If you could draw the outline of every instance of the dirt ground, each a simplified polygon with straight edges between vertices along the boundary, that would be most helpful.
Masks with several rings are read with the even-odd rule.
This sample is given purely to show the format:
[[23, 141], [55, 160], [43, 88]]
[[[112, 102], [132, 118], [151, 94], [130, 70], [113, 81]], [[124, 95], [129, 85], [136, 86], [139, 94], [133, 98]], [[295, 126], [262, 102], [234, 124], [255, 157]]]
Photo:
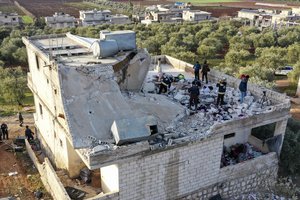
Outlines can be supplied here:
[[[67, 13], [78, 18], [80, 9], [75, 7], [66, 5], [65, 3], [72, 2], [80, 2], [83, 0], [46, 0], [48, 1], [42, 0], [17, 0], [19, 4], [26, 8], [27, 10], [37, 17], [52, 16], [56, 12], [62, 12]], [[202, 6], [193, 6], [192, 9], [195, 10], [197, 9], [206, 11], [211, 12], [213, 17], [232, 16], [236, 16], [238, 11], [244, 8], [251, 8], [255, 9], [262, 8], [273, 9], [271, 8], [280, 9], [285, 9], [282, 7], [277, 7], [259, 6], [254, 4], [257, 2], [263, 2], [261, 1], [245, 1], [241, 2], [232, 2], [212, 3], [206, 4]], [[175, 2], [171, 0], [132, 0], [131, 2], [136, 5], [144, 6], [160, 4], [171, 4]], [[129, 0], [113, 0], [117, 2], [129, 3]], [[289, 8], [291, 4], [290, 4], [285, 8]], [[9, 1], [7, 0], [0, 0], [0, 1]]]
[[[17, 120], [17, 116], [12, 116], [10, 117], [0, 118], [0, 123], [4, 122], [8, 125], [9, 131], [9, 140], [5, 140], [4, 142], [0, 143], [0, 197], [15, 197], [22, 200], [35, 200], [34, 192], [38, 190], [42, 191], [44, 194], [44, 199], [51, 199], [50, 195], [46, 193], [42, 183], [38, 172], [35, 168], [28, 155], [26, 151], [20, 152], [13, 152], [10, 146], [15, 138], [24, 134], [25, 127], [20, 127]], [[29, 115], [23, 115], [24, 119], [24, 125], [28, 125], [33, 128], [33, 118], [31, 114]], [[13, 172], [17, 172], [17, 175], [10, 176], [8, 175]]]
[[34, 0], [17, 0], [21, 6], [25, 8], [35, 16], [38, 17], [48, 16], [52, 16], [55, 12], [63, 12], [71, 15], [77, 17], [79, 16], [79, 9], [70, 6], [66, 6], [65, 3], [72, 2], [81, 2], [82, 0]]

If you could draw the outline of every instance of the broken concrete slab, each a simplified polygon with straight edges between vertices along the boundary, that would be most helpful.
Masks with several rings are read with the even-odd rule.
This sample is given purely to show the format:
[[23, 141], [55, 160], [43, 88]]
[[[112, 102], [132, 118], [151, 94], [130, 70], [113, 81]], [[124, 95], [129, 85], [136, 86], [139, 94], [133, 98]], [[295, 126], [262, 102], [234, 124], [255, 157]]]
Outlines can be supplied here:
[[135, 142], [147, 139], [151, 134], [151, 129], [153, 129], [157, 126], [157, 122], [154, 117], [150, 116], [146, 117], [136, 118], [129, 118], [117, 120], [114, 121], [111, 127], [111, 130], [115, 140], [116, 144], [119, 145], [126, 143]]

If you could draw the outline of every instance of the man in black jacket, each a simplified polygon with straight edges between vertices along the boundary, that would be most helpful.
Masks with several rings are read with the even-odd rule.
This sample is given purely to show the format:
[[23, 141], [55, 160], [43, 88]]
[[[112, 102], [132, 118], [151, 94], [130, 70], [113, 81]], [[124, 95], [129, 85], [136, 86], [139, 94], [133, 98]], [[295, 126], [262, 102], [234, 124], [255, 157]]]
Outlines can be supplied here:
[[200, 91], [199, 93], [199, 88], [196, 83], [196, 81], [193, 81], [192, 83], [192, 87], [189, 88], [188, 91], [190, 93], [189, 108], [190, 109], [191, 109], [191, 105], [194, 104], [195, 106], [195, 111], [197, 111], [197, 107], [199, 98]]
[[5, 138], [5, 136], [8, 141], [8, 128], [7, 124], [3, 123], [2, 122], [1, 127], [3, 137], [3, 141]]
[[225, 78], [223, 79], [218, 83], [217, 84], [216, 86], [218, 87], [218, 91], [217, 102], [217, 106], [219, 105], [223, 105], [224, 103], [224, 98], [226, 90], [226, 84], [227, 86], [226, 80]]

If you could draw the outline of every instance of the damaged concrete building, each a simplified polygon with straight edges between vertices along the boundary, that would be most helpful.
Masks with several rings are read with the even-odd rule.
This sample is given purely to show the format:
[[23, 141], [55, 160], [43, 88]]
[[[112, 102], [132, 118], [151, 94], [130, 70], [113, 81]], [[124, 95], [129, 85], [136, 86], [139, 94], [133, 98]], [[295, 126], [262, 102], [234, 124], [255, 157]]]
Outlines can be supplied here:
[[[58, 35], [36, 36], [22, 39], [27, 49], [29, 66], [28, 85], [33, 92], [36, 110], [34, 116], [37, 136], [45, 153], [57, 168], [66, 169], [70, 177], [77, 177], [82, 168], [100, 171], [101, 193], [89, 199], [138, 199], [207, 199], [219, 194], [225, 198], [257, 190], [275, 182], [277, 174], [279, 156], [289, 115], [290, 102], [286, 96], [251, 84], [247, 85], [249, 92], [244, 104], [238, 103], [239, 94], [237, 88], [239, 80], [221, 73], [212, 69], [209, 75], [209, 83], [201, 89], [201, 108], [198, 112], [192, 113], [187, 109], [186, 102], [188, 98], [185, 87], [190, 85], [192, 65], [168, 56], [159, 56], [163, 72], [173, 75], [184, 74], [185, 80], [172, 84], [172, 92], [165, 94], [155, 94], [155, 84], [151, 78], [158, 73], [153, 68], [158, 58], [151, 58], [147, 51], [136, 47], [135, 33], [131, 31], [101, 31], [99, 39], [80, 37], [69, 33]], [[228, 103], [220, 108], [214, 106], [215, 96], [215, 84], [221, 78], [226, 78], [228, 87], [225, 99]], [[274, 125], [274, 130], [267, 139], [258, 138], [252, 133], [255, 128], [271, 124]], [[237, 154], [229, 155], [228, 149]]]

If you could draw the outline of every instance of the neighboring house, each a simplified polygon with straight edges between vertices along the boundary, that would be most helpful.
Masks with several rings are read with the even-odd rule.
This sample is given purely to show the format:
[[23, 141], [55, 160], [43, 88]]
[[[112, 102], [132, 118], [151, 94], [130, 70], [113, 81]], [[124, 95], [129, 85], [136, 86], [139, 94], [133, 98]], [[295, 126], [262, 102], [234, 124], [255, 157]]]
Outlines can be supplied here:
[[285, 27], [294, 26], [298, 25], [297, 21], [300, 20], [300, 15], [298, 14], [298, 10], [293, 8], [292, 10], [269, 10], [263, 9], [255, 10], [243, 9], [240, 11], [238, 11], [238, 18], [244, 19], [248, 19], [251, 26], [255, 26], [260, 28], [262, 29], [267, 27], [280, 28]]
[[211, 16], [211, 13], [203, 11], [195, 10], [185, 10], [187, 11], [183, 11], [183, 15], [182, 17], [184, 21], [192, 21], [197, 22], [199, 21], [210, 20]]
[[109, 10], [92, 10], [88, 11], [80, 11], [80, 21], [82, 26], [89, 26], [103, 24], [107, 23], [110, 24], [127, 24], [131, 23], [131, 21], [128, 16], [121, 14], [112, 15], [111, 11]]
[[151, 20], [155, 22], [178, 22], [178, 19], [179, 17], [181, 22], [182, 20], [182, 11], [179, 11], [175, 10], [177, 11], [172, 12], [174, 11], [160, 12], [162, 11], [156, 12], [152, 11], [146, 15], [145, 19], [147, 20]]
[[203, 11], [195, 10], [190, 10], [190, 9], [187, 4], [178, 2], [171, 6], [172, 5], [160, 5], [149, 7], [145, 10], [149, 10], [145, 13], [145, 20], [141, 20], [141, 23], [146, 24], [150, 24], [148, 20], [151, 20], [151, 22], [161, 22], [165, 23], [180, 22], [186, 21], [197, 22], [205, 20], [210, 20], [211, 18], [211, 13]]
[[4, 13], [0, 11], [0, 25], [14, 26], [22, 24], [22, 18], [16, 13]]
[[[237, 195], [263, 189], [275, 183], [278, 169], [278, 161], [286, 128], [287, 121], [289, 117], [290, 101], [285, 95], [248, 83], [248, 91], [253, 95], [247, 97], [247, 103], [255, 101], [246, 111], [238, 102], [239, 95], [233, 97], [237, 107], [230, 108], [223, 114], [213, 105], [214, 96], [202, 98], [204, 109], [193, 115], [188, 114], [184, 89], [173, 97], [146, 92], [155, 84], [150, 81], [157, 72], [149, 71], [151, 62], [155, 63], [156, 58], [152, 60], [146, 50], [136, 48], [135, 32], [131, 31], [102, 31], [99, 38], [87, 38], [69, 34], [38, 36], [23, 38], [27, 50], [29, 67], [28, 85], [33, 93], [36, 112], [34, 116], [37, 137], [43, 150], [57, 168], [64, 168], [71, 177], [77, 177], [81, 169], [85, 167], [101, 174], [96, 180], [101, 180], [101, 187], [92, 199], [103, 200], [111, 199], [115, 200], [186, 199], [208, 199], [218, 194], [227, 199]], [[159, 56], [164, 72], [181, 73], [188, 77], [193, 65], [169, 56]], [[213, 84], [222, 78], [227, 78], [227, 94], [232, 95], [239, 80], [212, 69], [208, 78]], [[271, 124], [274, 128], [266, 139], [258, 138], [252, 134], [253, 129]], [[225, 154], [233, 145], [234, 158], [229, 159]], [[242, 149], [234, 148], [237, 143], [244, 144]], [[265, 92], [268, 103], [261, 97]], [[257, 151], [252, 150], [251, 146], [255, 147]], [[230, 101], [226, 94], [225, 99]], [[99, 190], [105, 194], [99, 194]]]
[[136, 14], [132, 15], [132, 18], [134, 22], [142, 22], [140, 21], [145, 20], [145, 14]]
[[76, 18], [67, 14], [60, 12], [56, 12], [53, 16], [49, 16], [45, 17], [45, 21], [46, 25], [52, 28], [64, 28], [75, 27], [77, 22]]
[[79, 11], [80, 19], [82, 27], [83, 26], [97, 25], [105, 23], [105, 22], [110, 20], [112, 15], [110, 10], [89, 10], [87, 11]]
[[117, 15], [112, 15], [110, 20], [108, 21], [112, 24], [128, 24], [132, 23], [128, 16], [127, 15], [119, 14], [115, 14]]
[[259, 11], [257, 10], [243, 9], [239, 11], [238, 12], [238, 18], [245, 18], [251, 20], [255, 20], [259, 15]]

